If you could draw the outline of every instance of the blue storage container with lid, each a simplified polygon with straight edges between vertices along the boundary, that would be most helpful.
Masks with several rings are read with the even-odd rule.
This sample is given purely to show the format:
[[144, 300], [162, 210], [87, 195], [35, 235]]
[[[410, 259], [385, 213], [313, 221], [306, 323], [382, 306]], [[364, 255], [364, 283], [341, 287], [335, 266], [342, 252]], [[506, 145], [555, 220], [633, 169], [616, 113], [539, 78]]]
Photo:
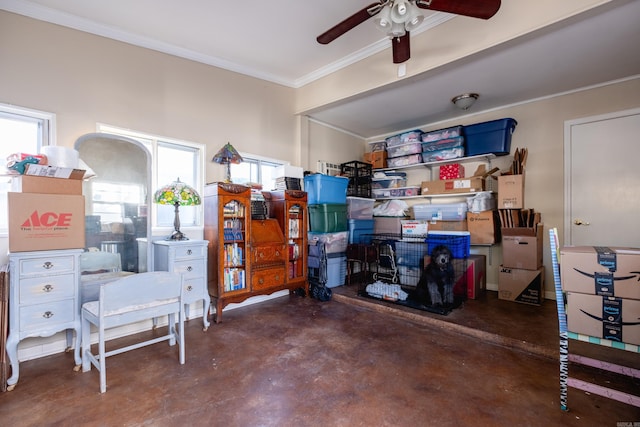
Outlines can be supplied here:
[[464, 131], [466, 146], [466, 156], [472, 156], [485, 154], [506, 155], [510, 154], [510, 146], [513, 133], [517, 125], [517, 121], [512, 118], [504, 118], [497, 120], [491, 121], [465, 126]]
[[374, 234], [374, 219], [348, 219], [349, 233], [349, 244], [371, 244], [372, 235]]
[[324, 204], [347, 204], [347, 189], [349, 182], [349, 178], [345, 177], [332, 176], [323, 174], [312, 174], [304, 177], [304, 189], [307, 193], [309, 205]]

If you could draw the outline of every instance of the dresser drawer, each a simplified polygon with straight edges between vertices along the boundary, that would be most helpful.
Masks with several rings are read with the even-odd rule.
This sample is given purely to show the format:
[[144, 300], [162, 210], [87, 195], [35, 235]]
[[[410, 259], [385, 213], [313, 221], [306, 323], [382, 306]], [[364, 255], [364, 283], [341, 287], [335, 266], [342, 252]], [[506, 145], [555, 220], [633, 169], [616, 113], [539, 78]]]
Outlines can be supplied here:
[[19, 273], [20, 277], [23, 277], [31, 275], [70, 273], [74, 272], [76, 268], [75, 263], [75, 258], [72, 254], [68, 256], [57, 256], [37, 258], [19, 259]]
[[266, 263], [276, 261], [285, 261], [286, 254], [284, 245], [275, 245], [271, 246], [261, 246], [253, 249], [253, 257], [252, 262], [259, 264], [262, 263]]
[[204, 273], [205, 267], [203, 260], [186, 260], [184, 261], [178, 261], [174, 263], [172, 270], [174, 272], [184, 273], [186, 278], [204, 277]]
[[187, 258], [191, 259], [192, 258], [205, 258], [206, 254], [207, 247], [200, 245], [195, 245], [191, 246], [187, 246], [175, 247], [175, 258], [180, 260]]
[[[203, 277], [185, 280], [184, 287], [184, 294], [185, 302], [189, 303], [194, 301], [201, 300], [205, 294], [205, 281]], [[208, 299], [208, 294], [206, 294], [206, 295]]]
[[33, 305], [20, 308], [20, 328], [21, 332], [36, 331], [46, 331], [49, 327], [54, 328], [59, 325], [64, 323], [73, 322], [77, 315], [75, 308], [75, 304], [73, 299]]
[[66, 274], [64, 275], [55, 275], [43, 277], [32, 277], [22, 279], [19, 284], [19, 301], [20, 305], [29, 304], [37, 304], [49, 301], [75, 297], [75, 274]]
[[253, 270], [251, 284], [252, 282], [252, 290], [256, 290], [265, 289], [273, 287], [284, 284], [286, 275], [285, 273], [286, 269], [283, 267], [278, 267], [276, 268], [270, 268], [257, 270]]

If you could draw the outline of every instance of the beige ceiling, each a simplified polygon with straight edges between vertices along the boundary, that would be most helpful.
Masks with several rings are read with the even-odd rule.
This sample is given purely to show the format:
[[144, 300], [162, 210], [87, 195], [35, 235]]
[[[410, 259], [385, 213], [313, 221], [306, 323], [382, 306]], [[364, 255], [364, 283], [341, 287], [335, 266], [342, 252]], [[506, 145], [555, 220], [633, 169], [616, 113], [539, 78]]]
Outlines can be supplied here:
[[[0, 0], [1, 9], [179, 56], [295, 88], [299, 88], [381, 52], [388, 56], [388, 67], [398, 68], [391, 61], [390, 42], [374, 27], [373, 20], [369, 20], [328, 45], [320, 45], [315, 40], [316, 36], [346, 17], [373, 2], [373, 0], [325, 0], [313, 3], [297, 0], [253, 0], [235, 1], [197, 0], [182, 1], [168, 0]], [[461, 116], [466, 113], [455, 109], [449, 100], [463, 89], [482, 94], [474, 110], [484, 110], [640, 75], [640, 0], [613, 0], [602, 5], [463, 58], [356, 96], [303, 112], [313, 119], [366, 138], [387, 134]], [[428, 12], [426, 21], [411, 37], [428, 37], [430, 29], [453, 22], [463, 31], [468, 18]], [[482, 22], [488, 32], [500, 30], [489, 20]], [[433, 49], [443, 46], [444, 40], [433, 41]], [[503, 0], [503, 9], [510, 4], [516, 0]], [[555, 2], [536, 2], [551, 7]]]

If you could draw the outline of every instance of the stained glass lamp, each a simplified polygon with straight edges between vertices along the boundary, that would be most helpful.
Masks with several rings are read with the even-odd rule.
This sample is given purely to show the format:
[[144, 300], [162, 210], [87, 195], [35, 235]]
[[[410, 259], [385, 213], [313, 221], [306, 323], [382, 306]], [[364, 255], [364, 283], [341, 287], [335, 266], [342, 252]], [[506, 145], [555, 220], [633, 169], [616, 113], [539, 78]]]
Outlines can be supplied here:
[[213, 158], [212, 161], [219, 164], [226, 164], [226, 171], [225, 182], [231, 182], [230, 164], [240, 164], [243, 160], [239, 153], [236, 150], [230, 143], [226, 143], [216, 154]]
[[175, 207], [174, 230], [172, 234], [165, 239], [167, 240], [189, 240], [180, 230], [179, 206], [193, 206], [201, 204], [201, 199], [196, 190], [184, 183], [178, 178], [176, 181], [162, 187], [155, 192], [153, 200], [156, 203], [164, 205], [172, 205]]

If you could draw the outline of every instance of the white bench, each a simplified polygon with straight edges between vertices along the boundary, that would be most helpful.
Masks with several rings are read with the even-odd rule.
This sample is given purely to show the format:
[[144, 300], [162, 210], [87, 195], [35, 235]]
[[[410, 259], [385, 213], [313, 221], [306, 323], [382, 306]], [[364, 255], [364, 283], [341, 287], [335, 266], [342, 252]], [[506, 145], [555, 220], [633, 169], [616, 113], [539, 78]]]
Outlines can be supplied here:
[[[82, 372], [90, 371], [93, 364], [100, 373], [100, 389], [103, 394], [106, 390], [106, 358], [124, 352], [167, 340], [171, 346], [179, 342], [179, 364], [185, 364], [184, 323], [185, 316], [183, 298], [183, 278], [180, 273], [168, 272], [146, 272], [129, 276], [100, 286], [98, 300], [84, 303], [81, 310], [82, 326]], [[165, 335], [109, 351], [105, 350], [105, 330], [158, 317], [168, 315], [168, 331]], [[91, 325], [98, 327], [98, 353], [94, 355], [91, 351]], [[175, 316], [178, 312], [177, 327]]]

